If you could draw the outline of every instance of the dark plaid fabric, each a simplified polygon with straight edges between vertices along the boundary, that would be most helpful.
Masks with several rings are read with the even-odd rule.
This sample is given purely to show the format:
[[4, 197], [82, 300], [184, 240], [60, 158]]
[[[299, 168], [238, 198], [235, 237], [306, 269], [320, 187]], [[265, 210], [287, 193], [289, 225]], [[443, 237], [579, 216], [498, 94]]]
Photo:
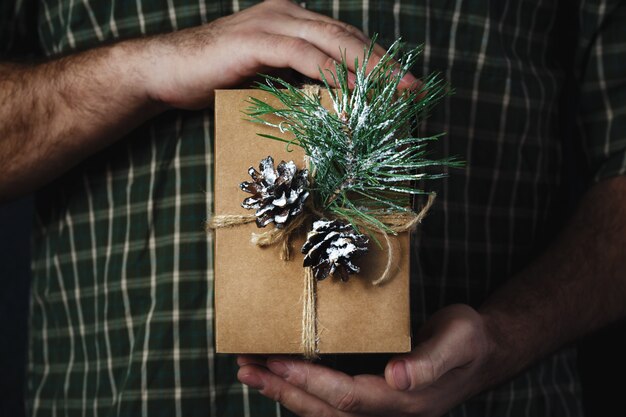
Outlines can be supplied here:
[[[478, 307], [491, 291], [527, 264], [552, 239], [565, 210], [561, 203], [573, 174], [587, 184], [624, 173], [626, 166], [626, 80], [622, 74], [626, 55], [626, 5], [624, 1], [598, 0], [413, 1], [409, 0], [309, 0], [303, 6], [361, 27], [367, 34], [377, 33], [385, 46], [401, 35], [410, 47], [424, 42], [425, 50], [415, 76], [439, 70], [456, 91], [434, 110], [422, 133], [449, 132], [431, 150], [438, 156], [457, 155], [468, 162], [464, 169], [450, 170], [448, 178], [425, 185], [440, 195], [413, 248], [412, 303], [415, 328], [440, 307], [460, 301]], [[203, 233], [203, 222], [211, 210], [213, 115], [210, 111], [170, 111], [146, 123], [108, 149], [90, 158], [38, 193], [34, 242], [33, 281], [28, 403], [33, 416], [279, 416], [285, 410], [236, 382], [234, 357], [214, 354], [213, 338], [212, 240]], [[213, 2], [172, 0], [150, 1], [47, 0], [37, 2], [39, 44], [48, 57], [121, 39], [197, 26], [252, 5], [252, 1], [232, 0]], [[450, 416], [581, 416], [574, 352], [565, 350], [544, 360], [516, 378], [455, 408]], [[27, 2], [3, 3], [2, 10], [17, 16]], [[0, 34], [15, 38], [6, 14]], [[571, 101], [562, 95], [572, 90]]]

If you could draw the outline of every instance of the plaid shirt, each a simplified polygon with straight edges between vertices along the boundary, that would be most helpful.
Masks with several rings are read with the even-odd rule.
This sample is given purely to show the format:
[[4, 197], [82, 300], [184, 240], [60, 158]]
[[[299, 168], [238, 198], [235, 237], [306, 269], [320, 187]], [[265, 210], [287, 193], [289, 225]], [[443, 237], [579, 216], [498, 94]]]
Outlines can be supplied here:
[[[541, 0], [462, 1], [360, 0], [307, 0], [305, 7], [361, 27], [367, 34], [379, 33], [384, 46], [401, 35], [411, 46], [425, 42], [425, 51], [416, 75], [440, 70], [457, 91], [435, 109], [423, 133], [449, 132], [432, 149], [437, 156], [457, 155], [468, 162], [465, 169], [451, 170], [447, 179], [427, 184], [440, 195], [413, 248], [412, 303], [416, 327], [438, 308], [458, 301], [478, 307], [491, 291], [530, 261], [554, 235], [565, 210], [562, 203], [573, 177], [587, 184], [626, 171], [626, 87], [622, 72], [626, 53], [626, 4], [613, 0], [583, 0], [568, 2]], [[212, 111], [169, 111], [141, 126], [111, 147], [92, 157], [38, 193], [34, 246], [28, 402], [32, 415], [113, 416], [287, 416], [279, 406], [236, 382], [234, 358], [214, 353], [213, 335], [212, 242], [202, 229], [212, 204]], [[69, 53], [110, 41], [199, 25], [249, 6], [253, 2], [237, 0], [187, 2], [181, 0], [155, 1], [42, 0], [34, 3], [38, 10], [36, 27], [22, 33], [38, 34], [38, 43], [47, 56]], [[574, 352], [570, 350], [553, 355], [512, 380], [457, 407], [450, 416], [581, 416]], [[16, 44], [17, 15], [31, 4], [27, 1], [1, 3], [0, 37]], [[371, 358], [348, 358], [367, 364]]]

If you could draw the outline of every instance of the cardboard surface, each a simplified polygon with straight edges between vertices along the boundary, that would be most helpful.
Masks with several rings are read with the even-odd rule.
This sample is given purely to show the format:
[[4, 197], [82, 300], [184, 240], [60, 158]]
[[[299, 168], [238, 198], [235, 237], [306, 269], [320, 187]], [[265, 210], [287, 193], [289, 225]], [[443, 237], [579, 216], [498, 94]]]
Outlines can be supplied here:
[[[304, 241], [304, 235], [294, 239], [292, 246], [292, 261], [280, 261], [277, 247], [259, 248], [250, 242], [251, 232], [263, 232], [253, 223], [232, 228], [218, 229], [215, 236], [215, 308], [217, 353], [300, 353], [302, 307], [303, 275], [301, 247]], [[393, 241], [398, 246], [394, 277], [384, 285], [376, 287], [370, 283], [380, 276], [387, 259], [385, 252], [374, 244], [370, 244], [370, 251], [357, 261], [363, 271], [345, 283], [332, 276], [317, 284], [317, 304], [319, 347], [320, 353], [406, 352], [410, 350], [409, 274], [409, 236], [405, 233]], [[278, 136], [278, 130], [245, 120], [246, 101], [251, 95], [268, 100], [275, 99], [257, 90], [216, 90], [215, 110], [216, 114], [215, 155], [215, 214], [253, 214], [239, 205], [248, 195], [239, 189], [239, 182], [251, 180], [246, 172], [251, 165], [257, 168], [260, 160], [271, 154], [276, 162], [292, 160], [303, 169], [303, 151], [294, 145], [292, 153], [287, 151], [284, 143], [260, 137], [256, 133], [267, 133]]]

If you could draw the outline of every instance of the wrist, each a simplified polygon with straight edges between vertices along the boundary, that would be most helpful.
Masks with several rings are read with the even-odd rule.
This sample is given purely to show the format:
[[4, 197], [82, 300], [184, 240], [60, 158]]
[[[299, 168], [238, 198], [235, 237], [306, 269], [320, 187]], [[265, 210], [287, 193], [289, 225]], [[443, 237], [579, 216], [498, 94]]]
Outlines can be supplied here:
[[482, 308], [478, 310], [482, 320], [486, 337], [487, 363], [485, 368], [489, 371], [485, 373], [486, 385], [490, 387], [506, 381], [523, 370], [533, 362], [535, 358], [531, 353], [534, 349], [529, 349], [530, 336], [526, 337], [521, 336], [528, 333], [523, 327], [523, 323], [515, 320], [504, 312], [493, 308]]
[[141, 38], [122, 42], [111, 47], [112, 61], [116, 63], [120, 77], [125, 80], [125, 86], [130, 100], [136, 103], [139, 107], [144, 108], [151, 113], [157, 114], [171, 108], [160, 96], [160, 86], [164, 83], [159, 75], [162, 70], [162, 63], [157, 59], [161, 54], [158, 50], [158, 44], [151, 41], [151, 38]]
[[228, 73], [223, 67], [224, 57], [219, 56], [218, 51], [224, 49], [214, 47], [215, 43], [211, 28], [212, 24], [184, 29], [177, 32], [162, 34], [130, 41], [124, 45], [125, 53], [131, 56], [138, 83], [142, 86], [141, 94], [152, 104], [164, 110], [174, 108], [189, 110], [197, 110], [207, 107], [213, 100], [215, 87], [223, 86]]
[[506, 342], [502, 335], [501, 323], [491, 314], [472, 307], [468, 305], [458, 305], [465, 310], [465, 316], [469, 325], [467, 335], [464, 339], [464, 349], [472, 351], [473, 359], [466, 365], [474, 374], [471, 381], [468, 385], [469, 390], [468, 397], [475, 395], [502, 382], [512, 375], [508, 355], [512, 350], [505, 347]]

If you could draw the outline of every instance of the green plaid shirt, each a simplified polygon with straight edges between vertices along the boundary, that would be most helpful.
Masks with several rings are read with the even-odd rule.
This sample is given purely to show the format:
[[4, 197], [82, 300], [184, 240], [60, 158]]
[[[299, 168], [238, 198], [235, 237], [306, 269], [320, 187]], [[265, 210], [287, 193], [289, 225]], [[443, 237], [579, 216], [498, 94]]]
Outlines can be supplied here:
[[[626, 165], [626, 82], [623, 75], [626, 58], [626, 6], [624, 1], [474, 0], [429, 1], [401, 0], [307, 0], [305, 7], [361, 27], [367, 34], [379, 33], [384, 46], [401, 35], [411, 46], [425, 42], [425, 51], [416, 75], [440, 70], [457, 91], [435, 109], [423, 133], [449, 132], [432, 150], [439, 156], [457, 155], [467, 161], [466, 169], [451, 170], [447, 178], [427, 185], [440, 195], [413, 248], [412, 305], [415, 327], [443, 305], [461, 301], [477, 307], [492, 290], [530, 261], [553, 236], [565, 209], [562, 203], [573, 177], [585, 183], [624, 173]], [[236, 382], [234, 357], [214, 354], [213, 336], [212, 240], [202, 229], [212, 205], [212, 110], [194, 112], [170, 111], [142, 125], [110, 148], [92, 157], [38, 193], [34, 245], [28, 403], [33, 416], [286, 416], [279, 406]], [[43, 0], [31, 3], [39, 10], [27, 31], [18, 15], [32, 5], [26, 0], [0, 3], [3, 49], [20, 41], [15, 33], [35, 35], [46, 56], [68, 53], [118, 39], [170, 31], [201, 24], [252, 5], [248, 0], [197, 1], [169, 0], [155, 1]], [[570, 350], [553, 355], [513, 380], [454, 409], [450, 416], [580, 416], [581, 410], [574, 353]]]

